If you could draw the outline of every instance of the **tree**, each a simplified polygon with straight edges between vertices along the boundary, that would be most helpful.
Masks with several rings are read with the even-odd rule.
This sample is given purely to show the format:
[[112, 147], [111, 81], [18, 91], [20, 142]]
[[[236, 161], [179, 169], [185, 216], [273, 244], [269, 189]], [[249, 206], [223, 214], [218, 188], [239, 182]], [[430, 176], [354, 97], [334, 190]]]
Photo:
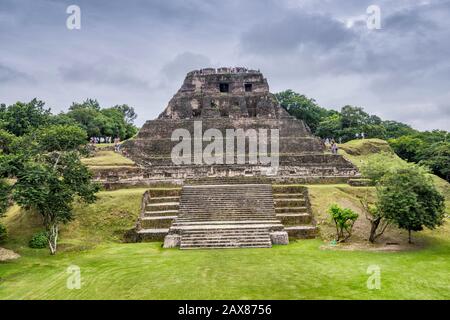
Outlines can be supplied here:
[[352, 234], [353, 226], [359, 215], [352, 210], [347, 208], [343, 209], [336, 204], [330, 206], [328, 211], [331, 217], [335, 224], [336, 228], [336, 233], [337, 241], [341, 242], [345, 242]]
[[13, 134], [12, 134], [7, 131], [0, 129], [0, 154], [4, 153], [6, 154], [11, 152], [12, 150], [13, 145], [16, 140], [17, 137]]
[[422, 159], [419, 163], [428, 167], [432, 170], [432, 172], [445, 179], [450, 182], [450, 142], [436, 142], [426, 148], [423, 148], [421, 153], [419, 157]]
[[341, 118], [340, 114], [333, 114], [323, 119], [318, 125], [316, 132], [317, 135], [323, 138], [337, 138], [341, 137], [342, 124], [341, 123]]
[[417, 133], [417, 131], [411, 128], [409, 125], [399, 122], [387, 120], [388, 121], [383, 121], [382, 124], [385, 129], [385, 138], [388, 139], [394, 139], [398, 138], [402, 136], [411, 135], [413, 135]]
[[369, 120], [370, 116], [366, 112], [365, 113], [361, 107], [354, 107], [349, 105], [345, 105], [341, 110], [342, 128], [359, 128], [368, 123], [369, 123]]
[[39, 129], [30, 136], [30, 140], [32, 135], [38, 144], [38, 145], [41, 152], [45, 151], [49, 152], [58, 151], [63, 151], [78, 150], [82, 146], [87, 144], [87, 135], [86, 131], [81, 128], [77, 126], [71, 125], [54, 125]]
[[312, 132], [315, 132], [320, 122], [325, 118], [333, 113], [333, 111], [329, 111], [317, 105], [316, 100], [310, 99], [291, 90], [286, 90], [275, 95], [281, 106], [286, 110], [293, 116], [304, 121], [310, 128]]
[[396, 224], [399, 228], [408, 230], [409, 238], [409, 243], [411, 243], [411, 231], [421, 231], [425, 227], [432, 229], [442, 224], [444, 220], [444, 213], [445, 207], [444, 202], [444, 198], [435, 187], [430, 177], [423, 168], [416, 166], [410, 166], [386, 173], [377, 189], [378, 199], [377, 206], [386, 218]]
[[95, 201], [95, 193], [99, 191], [99, 186], [91, 181], [92, 175], [88, 170], [81, 162], [76, 152], [67, 152], [61, 153], [56, 152], [36, 158], [32, 161], [28, 161], [24, 166], [24, 170], [17, 174], [17, 181], [14, 186], [13, 195], [14, 200], [21, 206], [27, 209], [32, 209], [42, 216], [44, 225], [47, 235], [50, 251], [52, 255], [56, 253], [60, 224], [70, 222], [73, 218], [72, 205], [75, 199], [78, 198], [87, 203], [91, 203]]
[[388, 141], [390, 145], [398, 156], [407, 161], [411, 162], [415, 162], [419, 160], [419, 155], [424, 147], [424, 142], [420, 139], [416, 137], [412, 136], [403, 136], [396, 139], [392, 139]]
[[50, 120], [51, 114], [50, 109], [45, 109], [44, 107], [45, 103], [36, 99], [34, 99], [28, 103], [18, 102], [5, 108], [1, 116], [3, 124], [2, 125], [4, 129], [17, 136], [21, 136], [27, 133], [31, 130], [46, 125]]
[[370, 223], [371, 226], [369, 236], [369, 242], [374, 243], [384, 232], [391, 222], [391, 221], [386, 218], [384, 214], [375, 203], [369, 202], [367, 194], [359, 200], [363, 208], [364, 213], [366, 218]]
[[9, 206], [10, 202], [9, 196], [11, 187], [7, 182], [5, 179], [0, 179], [0, 217], [4, 214]]

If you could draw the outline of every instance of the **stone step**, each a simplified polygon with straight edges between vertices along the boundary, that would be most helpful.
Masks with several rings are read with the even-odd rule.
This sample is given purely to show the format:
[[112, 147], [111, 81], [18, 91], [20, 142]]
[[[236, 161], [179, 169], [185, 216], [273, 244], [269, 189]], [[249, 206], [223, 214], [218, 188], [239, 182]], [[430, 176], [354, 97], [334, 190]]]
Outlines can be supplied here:
[[311, 223], [312, 218], [310, 214], [308, 213], [280, 213], [275, 216], [280, 220], [283, 225], [298, 225], [307, 224]]
[[145, 210], [151, 212], [155, 211], [174, 210], [178, 210], [179, 208], [179, 203], [177, 202], [164, 202], [166, 203], [161, 203], [147, 204]]
[[144, 212], [144, 217], [159, 216], [177, 216], [179, 211], [180, 210], [164, 210], [160, 211], [148, 211]]
[[316, 237], [318, 231], [316, 226], [311, 225], [307, 225], [305, 226], [293, 226], [285, 227], [285, 229], [284, 229], [288, 234], [290, 238], [301, 239], [311, 239]]
[[274, 193], [273, 196], [274, 199], [285, 198], [293, 198], [304, 199], [304, 194], [302, 193]]
[[187, 246], [182, 244], [180, 245], [180, 249], [184, 250], [188, 250], [209, 249], [227, 249], [248, 248], [270, 248], [272, 247], [271, 243], [269, 244], [265, 243], [259, 244], [260, 243], [256, 244], [236, 245], [232, 244], [232, 245], [227, 244], [219, 245], [207, 245], [197, 246], [199, 245]]
[[142, 229], [138, 231], [137, 230], [138, 238], [138, 242], [164, 241], [164, 237], [169, 233], [169, 229], [167, 228], [161, 228], [159, 229]]
[[275, 211], [277, 214], [280, 213], [302, 213], [307, 212], [307, 207], [301, 206], [303, 207], [275, 207]]
[[205, 224], [210, 226], [217, 225], [239, 225], [260, 224], [280, 224], [279, 220], [275, 219], [269, 220], [247, 220], [237, 221], [233, 220], [229, 221], [223, 220], [225, 221], [213, 221], [209, 220], [204, 222], [194, 221], [184, 221], [182, 222], [177, 219], [177, 221], [175, 221], [173, 225], [175, 226], [184, 225], [182, 226], [197, 225], [205, 225]]
[[293, 199], [275, 199], [273, 200], [275, 207], [301, 207], [306, 205], [306, 203], [305, 199], [297, 199], [291, 198]]
[[262, 220], [279, 221], [279, 220], [271, 216], [255, 216], [237, 215], [235, 216], [231, 215], [225, 216], [213, 215], [209, 215], [211, 216], [207, 216], [185, 217], [179, 217], [177, 222], [181, 222], [210, 221], [215, 221], [228, 222], [236, 220], [243, 221], [251, 221], [256, 222]]
[[141, 228], [146, 229], [153, 229], [170, 228], [173, 222], [177, 217], [178, 216], [154, 216], [152, 217], [145, 217], [141, 218], [140, 223]]
[[180, 196], [166, 196], [162, 197], [152, 197], [148, 199], [148, 204], [162, 203], [169, 202], [179, 202]]

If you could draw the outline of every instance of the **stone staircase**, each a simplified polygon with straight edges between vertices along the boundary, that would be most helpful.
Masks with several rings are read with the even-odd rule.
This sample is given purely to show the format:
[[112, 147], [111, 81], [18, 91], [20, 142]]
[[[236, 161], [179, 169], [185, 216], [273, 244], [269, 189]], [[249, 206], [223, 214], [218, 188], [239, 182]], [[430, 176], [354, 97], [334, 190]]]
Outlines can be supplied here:
[[317, 235], [317, 229], [311, 210], [307, 188], [302, 186], [277, 185], [273, 187], [274, 193], [273, 195], [275, 208], [276, 216], [284, 226], [290, 238], [295, 239], [306, 239], [315, 238]]
[[146, 241], [161, 241], [168, 233], [170, 227], [175, 219], [177, 218], [179, 210], [179, 203], [181, 188], [164, 188], [156, 189], [150, 189], [144, 193], [141, 206], [141, 212], [136, 227], [137, 242]]
[[209, 184], [203, 185], [191, 185], [183, 187], [179, 207], [179, 215], [174, 221], [165, 240], [164, 247], [175, 247], [180, 246], [181, 249], [218, 248], [268, 248], [275, 244], [288, 244], [287, 234], [275, 214], [274, 201], [272, 194], [272, 186], [268, 184]]

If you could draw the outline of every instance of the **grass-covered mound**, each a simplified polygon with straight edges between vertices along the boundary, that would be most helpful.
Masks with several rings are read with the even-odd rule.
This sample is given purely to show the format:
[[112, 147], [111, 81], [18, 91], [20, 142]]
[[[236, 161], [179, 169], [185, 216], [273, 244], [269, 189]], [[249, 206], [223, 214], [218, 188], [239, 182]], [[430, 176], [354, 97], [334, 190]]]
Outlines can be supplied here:
[[[96, 203], [88, 205], [78, 204], [75, 208], [75, 220], [67, 224], [62, 226], [60, 236], [60, 251], [77, 249], [76, 250], [91, 248], [97, 244], [122, 241], [125, 232], [135, 226], [139, 214], [141, 198], [146, 189], [136, 188], [138, 189], [124, 189], [112, 191], [103, 191], [98, 194], [98, 199]], [[9, 238], [5, 246], [20, 252], [28, 247], [28, 243], [34, 234], [42, 229], [42, 224], [40, 216], [32, 212], [28, 212], [15, 206], [10, 209], [2, 220], [8, 230]]]
[[116, 152], [107, 150], [98, 150], [93, 157], [85, 158], [81, 161], [86, 165], [93, 168], [98, 167], [125, 167], [134, 166], [135, 164], [133, 161]]

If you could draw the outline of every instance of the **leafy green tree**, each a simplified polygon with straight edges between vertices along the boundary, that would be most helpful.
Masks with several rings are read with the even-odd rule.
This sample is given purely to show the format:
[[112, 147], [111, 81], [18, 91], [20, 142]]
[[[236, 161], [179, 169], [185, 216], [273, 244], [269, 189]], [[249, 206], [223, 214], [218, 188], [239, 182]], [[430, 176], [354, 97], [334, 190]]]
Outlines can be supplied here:
[[337, 239], [336, 240], [340, 242], [344, 242], [351, 237], [352, 233], [353, 226], [359, 215], [350, 209], [346, 208], [342, 208], [336, 204], [330, 206], [328, 211], [336, 227], [336, 235]]
[[337, 138], [341, 137], [342, 133], [341, 132], [342, 128], [341, 119], [341, 115], [336, 113], [327, 117], [320, 121], [316, 130], [316, 134], [321, 137], [324, 138], [328, 138], [332, 137]]
[[45, 103], [36, 99], [34, 99], [28, 103], [18, 102], [3, 109], [1, 117], [3, 130], [4, 129], [17, 136], [21, 136], [27, 133], [31, 130], [45, 125], [49, 123], [51, 116], [50, 109], [45, 109], [44, 107]]
[[304, 121], [310, 128], [312, 132], [315, 132], [320, 122], [325, 118], [335, 112], [326, 110], [318, 105], [315, 100], [299, 94], [291, 90], [286, 90], [275, 95], [281, 106], [289, 112], [293, 116]]
[[419, 156], [424, 148], [425, 144], [422, 140], [416, 137], [412, 136], [402, 136], [396, 139], [391, 139], [388, 141], [390, 145], [398, 156], [405, 160], [412, 162], [416, 162], [420, 160]]
[[345, 106], [341, 109], [341, 118], [342, 128], [360, 128], [364, 125], [368, 123], [369, 123], [369, 121], [370, 115], [363, 111], [364, 110], [360, 107], [355, 107], [349, 105]]
[[445, 179], [450, 182], [450, 142], [445, 142], [443, 141], [434, 143], [428, 147], [423, 149], [420, 155], [420, 159], [423, 159], [419, 163], [428, 167], [432, 170], [432, 172]]
[[374, 185], [378, 184], [387, 173], [392, 172], [401, 168], [406, 168], [411, 165], [405, 163], [398, 160], [393, 153], [381, 152], [370, 156], [366, 162], [362, 164], [361, 168], [361, 172], [364, 178], [370, 179]]
[[414, 135], [418, 132], [409, 126], [409, 125], [399, 122], [387, 120], [388, 121], [383, 121], [382, 124], [385, 130], [385, 138], [388, 139], [394, 139], [398, 138], [402, 136], [410, 135]]
[[17, 181], [14, 186], [13, 195], [14, 200], [21, 206], [27, 209], [31, 209], [38, 213], [42, 216], [45, 229], [47, 233], [48, 242], [51, 254], [55, 254], [57, 250], [57, 244], [60, 224], [67, 223], [73, 219], [72, 205], [76, 198], [89, 203], [94, 202], [96, 198], [95, 194], [99, 190], [99, 186], [91, 181], [92, 175], [87, 168], [81, 162], [77, 153], [73, 152], [56, 153], [57, 152], [36, 158], [34, 161], [28, 161], [24, 166], [24, 170], [17, 174]]
[[71, 125], [54, 125], [39, 129], [31, 135], [35, 136], [34, 137], [39, 147], [40, 151], [45, 151], [49, 152], [58, 151], [63, 151], [78, 150], [82, 146], [87, 145], [87, 135], [86, 131], [81, 128], [77, 126]]
[[444, 222], [445, 210], [444, 198], [436, 188], [432, 181], [430, 176], [422, 168], [415, 166], [410, 166], [386, 174], [377, 188], [378, 199], [377, 206], [381, 211], [386, 219], [390, 220], [402, 229], [408, 230], [409, 238], [409, 243], [411, 243], [411, 231], [421, 231], [425, 227], [433, 229], [440, 225]]
[[4, 214], [9, 206], [9, 196], [11, 187], [7, 182], [5, 179], [0, 179], [0, 217]]
[[363, 208], [364, 213], [366, 218], [369, 222], [371, 226], [369, 236], [369, 243], [375, 243], [376, 239], [380, 237], [385, 231], [388, 226], [390, 225], [391, 221], [387, 219], [383, 211], [378, 207], [376, 203], [368, 200], [368, 196], [367, 194], [362, 198], [360, 198], [360, 202]]
[[5, 130], [0, 129], [0, 154], [4, 153], [7, 154], [11, 152], [15, 141], [17, 141], [17, 137], [13, 134], [12, 134]]

